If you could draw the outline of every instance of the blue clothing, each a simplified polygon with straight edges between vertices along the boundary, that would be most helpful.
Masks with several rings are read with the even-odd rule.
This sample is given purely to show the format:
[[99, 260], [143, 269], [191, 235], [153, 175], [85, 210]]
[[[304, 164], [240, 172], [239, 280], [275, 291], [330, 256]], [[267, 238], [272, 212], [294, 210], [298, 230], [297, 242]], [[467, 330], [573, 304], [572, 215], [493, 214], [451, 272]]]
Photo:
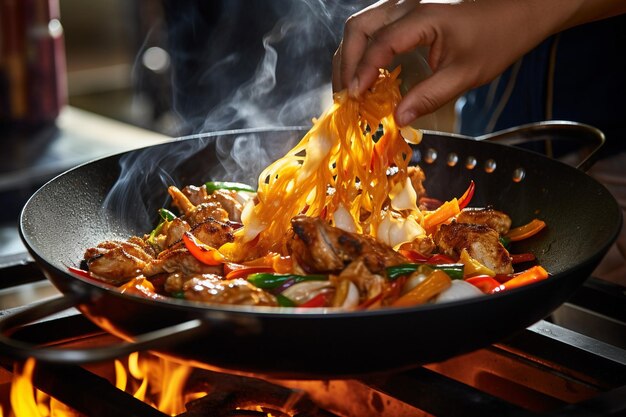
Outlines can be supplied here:
[[490, 84], [470, 91], [459, 101], [460, 119], [460, 132], [474, 136], [523, 124], [545, 120], [568, 120], [589, 124], [602, 130], [608, 139], [603, 154], [609, 155], [626, 149], [626, 15], [622, 15], [576, 27], [550, 37], [516, 63]]

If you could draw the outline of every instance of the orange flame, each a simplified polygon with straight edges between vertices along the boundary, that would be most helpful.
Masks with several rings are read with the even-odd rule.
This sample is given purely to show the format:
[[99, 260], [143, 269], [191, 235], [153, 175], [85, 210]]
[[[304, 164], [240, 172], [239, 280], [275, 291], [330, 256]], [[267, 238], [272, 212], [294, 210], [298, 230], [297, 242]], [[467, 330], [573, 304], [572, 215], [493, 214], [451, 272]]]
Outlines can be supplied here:
[[[61, 417], [75, 417], [79, 415], [64, 404], [42, 392], [35, 389], [32, 384], [32, 377], [35, 366], [35, 359], [29, 358], [21, 369], [17, 364], [14, 370], [14, 378], [12, 382], [10, 393], [10, 398], [12, 410], [15, 417], [46, 417], [50, 416]], [[4, 411], [0, 406], [0, 417], [4, 416]]]
[[[131, 394], [139, 400], [169, 415], [176, 415], [185, 411], [185, 404], [194, 399], [204, 396], [207, 392], [185, 392], [186, 383], [192, 371], [191, 367], [151, 356], [142, 357], [139, 353], [132, 353], [128, 358], [126, 367], [119, 359], [113, 362], [114, 383], [117, 388]], [[36, 363], [35, 359], [29, 358], [22, 367], [16, 365], [14, 371], [10, 394], [11, 411], [6, 411], [0, 405], [0, 417], [23, 417], [75, 417], [81, 415], [54, 398], [34, 388], [32, 381]]]

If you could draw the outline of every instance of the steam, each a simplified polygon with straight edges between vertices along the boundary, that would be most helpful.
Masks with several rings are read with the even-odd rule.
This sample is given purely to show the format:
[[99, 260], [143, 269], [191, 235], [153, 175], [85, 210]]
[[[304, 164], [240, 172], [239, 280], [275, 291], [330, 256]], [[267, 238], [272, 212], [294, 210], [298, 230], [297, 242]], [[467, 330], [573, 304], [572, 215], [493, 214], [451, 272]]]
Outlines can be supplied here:
[[[192, 13], [198, 11], [187, 3], [173, 2], [165, 11], [169, 18], [169, 32], [174, 49], [170, 49], [173, 68], [172, 78], [173, 106], [182, 121], [180, 130], [191, 134], [173, 143], [128, 153], [120, 158], [121, 173], [103, 204], [103, 211], [120, 220], [120, 229], [138, 233], [147, 231], [156, 220], [157, 208], [167, 206], [167, 186], [174, 185], [200, 184], [208, 180], [240, 181], [255, 185], [260, 171], [287, 151], [311, 124], [312, 118], [318, 116], [331, 102], [332, 55], [340, 40], [346, 18], [368, 4], [358, 1], [291, 0], [267, 2], [229, 0], [220, 3], [210, 2], [196, 8], [204, 9], [205, 17], [217, 13], [221, 18], [208, 24]], [[205, 27], [209, 41], [189, 42], [190, 36]], [[252, 39], [249, 33], [271, 21], [269, 30]], [[188, 41], [191, 45], [190, 50], [176, 48], [176, 41], [183, 46]], [[289, 126], [304, 127], [297, 131]]]
[[[245, 81], [224, 98], [220, 97], [196, 128], [196, 132], [208, 132], [225, 129], [270, 126], [295, 126], [310, 125], [311, 118], [320, 114], [332, 101], [330, 82], [332, 55], [340, 39], [344, 20], [358, 8], [339, 2], [309, 1], [297, 1], [264, 3], [264, 7], [275, 7], [269, 14], [279, 16], [270, 31], [262, 36], [261, 42], [264, 53], [251, 77]], [[236, 51], [226, 57], [226, 61], [218, 64], [220, 71], [213, 65], [201, 78], [218, 82], [223, 76], [223, 71], [230, 70], [247, 57], [243, 57]], [[285, 10], [282, 15], [277, 9]]]

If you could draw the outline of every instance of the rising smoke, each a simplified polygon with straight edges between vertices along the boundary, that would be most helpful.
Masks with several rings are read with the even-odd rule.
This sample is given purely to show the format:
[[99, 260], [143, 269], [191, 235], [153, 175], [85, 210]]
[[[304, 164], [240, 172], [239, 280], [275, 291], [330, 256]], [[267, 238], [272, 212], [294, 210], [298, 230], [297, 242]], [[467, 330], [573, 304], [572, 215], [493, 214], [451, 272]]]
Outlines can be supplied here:
[[[332, 56], [341, 38], [344, 23], [348, 16], [370, 3], [362, 1], [276, 0], [172, 1], [164, 1], [171, 69], [172, 106], [182, 122], [178, 130], [196, 138], [177, 141], [177, 146], [154, 147], [122, 157], [120, 177], [105, 200], [103, 211], [123, 219], [122, 229], [135, 231], [144, 230], [155, 220], [156, 209], [167, 205], [167, 186], [172, 185], [183, 186], [193, 182], [198, 185], [209, 179], [246, 181], [254, 186], [261, 170], [286, 151], [293, 140], [302, 135], [302, 131], [288, 133], [246, 132], [197, 139], [204, 134], [235, 129], [298, 126], [310, 126], [312, 118], [318, 116], [331, 101]], [[198, 156], [208, 150], [206, 164], [198, 164]], [[190, 168], [195, 171], [195, 178], [189, 175]]]
[[169, 38], [169, 50], [172, 60], [173, 107], [184, 123], [183, 132], [196, 133], [245, 127], [309, 125], [312, 117], [319, 115], [324, 106], [331, 101], [330, 81], [332, 56], [340, 40], [346, 17], [367, 4], [361, 1], [283, 0], [229, 0], [213, 2], [193, 1], [182, 7], [179, 2], [166, 8]]

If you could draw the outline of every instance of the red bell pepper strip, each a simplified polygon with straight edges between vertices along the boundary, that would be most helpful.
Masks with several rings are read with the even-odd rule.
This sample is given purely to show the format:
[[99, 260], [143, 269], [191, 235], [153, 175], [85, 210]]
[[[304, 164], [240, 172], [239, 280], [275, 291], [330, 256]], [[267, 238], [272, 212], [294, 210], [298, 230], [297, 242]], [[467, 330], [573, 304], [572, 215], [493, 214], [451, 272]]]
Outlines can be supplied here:
[[535, 261], [536, 259], [535, 255], [531, 253], [523, 253], [519, 254], [510, 254], [512, 261], [513, 264]]
[[201, 242], [189, 232], [185, 232], [183, 236], [183, 241], [185, 246], [194, 257], [199, 261], [207, 265], [215, 266], [224, 263], [224, 257], [218, 250], [207, 245]]
[[513, 242], [525, 239], [530, 237], [536, 234], [543, 229], [547, 224], [543, 221], [538, 219], [534, 219], [527, 224], [515, 228], [510, 230], [504, 235], [508, 240]]
[[68, 270], [74, 274], [75, 274], [84, 278], [90, 279], [94, 279], [91, 275], [89, 271], [86, 271], [82, 269], [70, 266], [68, 266]]
[[467, 206], [471, 200], [474, 194], [475, 188], [475, 184], [473, 180], [471, 180], [468, 188], [463, 195], [459, 198], [458, 203], [460, 211], [461, 210]]
[[502, 284], [489, 275], [477, 275], [477, 276], [466, 278], [465, 281], [475, 286], [479, 289], [485, 294], [489, 294], [496, 288]]
[[458, 262], [458, 260], [456, 260], [446, 255], [442, 254], [437, 254], [433, 255], [429, 258], [428, 259], [426, 263], [431, 264], [437, 265], [442, 264], [454, 264]]
[[530, 268], [516, 275], [512, 278], [504, 283], [495, 288], [491, 292], [491, 294], [527, 285], [531, 283], [543, 280], [548, 278], [549, 274], [543, 267], [538, 265]]
[[329, 300], [329, 294], [330, 293], [322, 292], [305, 302], [299, 305], [299, 307], [308, 307], [306, 308], [322, 307], [326, 306]]
[[114, 288], [116, 287], [108, 283], [102, 279], [99, 279], [97, 275], [93, 275], [88, 271], [86, 271], [82, 269], [70, 266], [68, 266], [68, 271], [76, 275], [89, 280], [100, 285], [103, 285]]

